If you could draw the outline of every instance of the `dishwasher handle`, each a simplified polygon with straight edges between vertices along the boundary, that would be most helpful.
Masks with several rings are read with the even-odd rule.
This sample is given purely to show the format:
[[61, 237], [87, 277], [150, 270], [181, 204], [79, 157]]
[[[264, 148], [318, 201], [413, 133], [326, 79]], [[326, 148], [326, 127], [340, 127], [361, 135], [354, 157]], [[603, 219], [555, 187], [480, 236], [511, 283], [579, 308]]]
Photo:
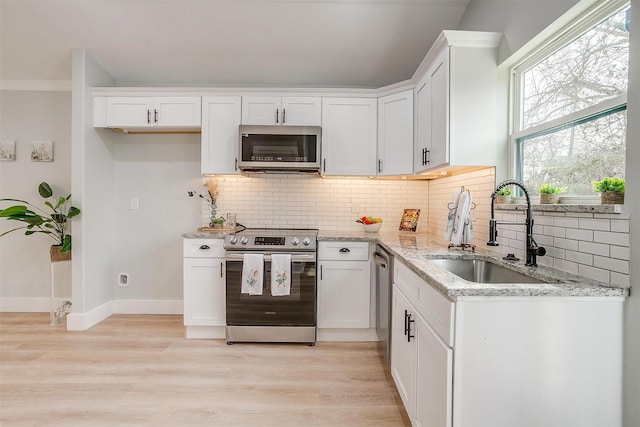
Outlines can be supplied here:
[[373, 253], [373, 261], [382, 268], [386, 269], [388, 266], [388, 260], [384, 255], [377, 251]]

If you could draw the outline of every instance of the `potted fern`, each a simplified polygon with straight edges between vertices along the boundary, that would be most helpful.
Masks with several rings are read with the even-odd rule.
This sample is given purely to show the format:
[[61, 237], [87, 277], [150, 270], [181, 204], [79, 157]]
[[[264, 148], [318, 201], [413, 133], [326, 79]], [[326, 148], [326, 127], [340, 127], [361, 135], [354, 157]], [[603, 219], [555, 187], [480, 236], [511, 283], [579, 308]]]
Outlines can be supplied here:
[[592, 181], [592, 184], [595, 191], [601, 193], [601, 204], [624, 204], [625, 183], [624, 179], [615, 177], [615, 178], [606, 177], [599, 181]]
[[[39, 208], [28, 202], [23, 200], [7, 198], [0, 200], [0, 202], [18, 202], [22, 204], [10, 206], [4, 209], [0, 209], [0, 218], [5, 218], [10, 221], [22, 222], [24, 225], [14, 228], [1, 234], [0, 237], [17, 230], [25, 230], [25, 236], [40, 233], [50, 236], [55, 242], [51, 247], [50, 254], [51, 262], [71, 260], [71, 236], [68, 232], [68, 220], [80, 214], [80, 209], [68, 205], [72, 195], [65, 196], [54, 196], [53, 191], [48, 183], [43, 182], [39, 184], [38, 191], [41, 197], [45, 199], [44, 204], [48, 210]], [[53, 197], [52, 201], [45, 200]]]
[[567, 189], [565, 187], [561, 187], [551, 184], [545, 183], [540, 186], [540, 204], [554, 204], [558, 202], [559, 194]]

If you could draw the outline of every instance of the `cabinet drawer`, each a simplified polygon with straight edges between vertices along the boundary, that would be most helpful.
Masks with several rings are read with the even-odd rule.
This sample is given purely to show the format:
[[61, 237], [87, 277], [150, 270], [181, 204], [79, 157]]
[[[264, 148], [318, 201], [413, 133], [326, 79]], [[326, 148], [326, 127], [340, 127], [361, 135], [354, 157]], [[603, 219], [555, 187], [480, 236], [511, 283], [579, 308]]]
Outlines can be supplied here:
[[225, 254], [223, 246], [224, 239], [201, 238], [203, 239], [183, 239], [183, 256], [186, 258], [224, 258]]
[[321, 241], [318, 245], [318, 260], [325, 260], [365, 261], [369, 259], [369, 242], [337, 241]]
[[396, 262], [394, 265], [394, 283], [405, 295], [413, 305], [418, 312], [447, 345], [453, 346], [453, 327], [454, 303], [448, 299], [424, 280], [402, 263]]

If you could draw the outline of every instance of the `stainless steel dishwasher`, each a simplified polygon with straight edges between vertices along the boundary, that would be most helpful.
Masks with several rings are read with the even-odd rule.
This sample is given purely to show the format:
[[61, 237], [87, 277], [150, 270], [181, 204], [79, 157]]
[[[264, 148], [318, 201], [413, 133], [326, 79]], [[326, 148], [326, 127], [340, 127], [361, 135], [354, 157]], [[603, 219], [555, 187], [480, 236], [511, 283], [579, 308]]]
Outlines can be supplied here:
[[376, 245], [373, 257], [375, 263], [376, 297], [376, 330], [378, 338], [379, 348], [384, 358], [386, 364], [390, 367], [391, 349], [391, 296], [392, 288], [393, 256], [380, 245]]

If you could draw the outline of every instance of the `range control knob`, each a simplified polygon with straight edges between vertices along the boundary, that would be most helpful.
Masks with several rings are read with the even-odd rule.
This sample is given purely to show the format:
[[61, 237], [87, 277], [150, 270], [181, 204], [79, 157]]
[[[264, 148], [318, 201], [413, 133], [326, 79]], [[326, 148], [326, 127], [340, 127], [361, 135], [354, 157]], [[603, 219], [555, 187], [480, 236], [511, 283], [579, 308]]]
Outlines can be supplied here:
[[229, 239], [229, 243], [232, 244], [236, 244], [237, 242], [237, 237], [233, 236], [232, 235]]
[[240, 242], [242, 243], [240, 244], [246, 245], [248, 243], [248, 239], [245, 235], [245, 237], [242, 237]]
[[297, 246], [299, 243], [299, 239], [297, 237], [293, 237], [291, 241], [291, 243], [295, 246]]
[[305, 237], [303, 240], [303, 245], [307, 246], [310, 245], [311, 241], [308, 237]]

